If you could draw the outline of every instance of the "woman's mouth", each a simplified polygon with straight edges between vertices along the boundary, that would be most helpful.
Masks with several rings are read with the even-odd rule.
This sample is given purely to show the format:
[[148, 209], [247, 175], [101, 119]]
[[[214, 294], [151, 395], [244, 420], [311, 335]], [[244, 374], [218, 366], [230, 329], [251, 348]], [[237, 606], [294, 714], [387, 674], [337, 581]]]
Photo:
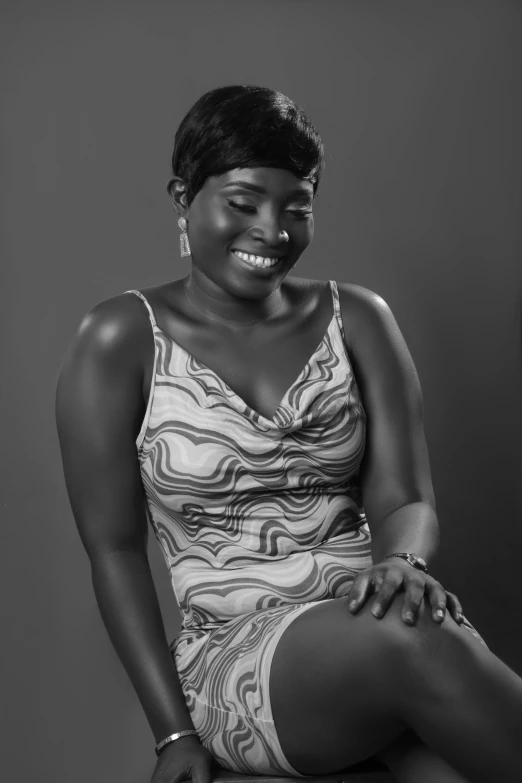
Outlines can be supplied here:
[[265, 257], [243, 252], [243, 251], [233, 248], [232, 253], [238, 257], [242, 261], [252, 267], [263, 269], [272, 268], [285, 257]]

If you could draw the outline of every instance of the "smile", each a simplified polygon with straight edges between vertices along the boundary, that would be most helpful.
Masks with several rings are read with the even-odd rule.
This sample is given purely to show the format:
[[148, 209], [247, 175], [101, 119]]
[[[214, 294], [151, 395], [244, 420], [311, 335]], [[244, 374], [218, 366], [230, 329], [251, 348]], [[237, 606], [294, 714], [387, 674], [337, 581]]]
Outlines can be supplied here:
[[275, 265], [281, 259], [277, 257], [273, 258], [264, 257], [247, 253], [236, 249], [236, 250], [231, 251], [236, 255], [242, 260], [254, 266], [261, 267], [270, 267]]

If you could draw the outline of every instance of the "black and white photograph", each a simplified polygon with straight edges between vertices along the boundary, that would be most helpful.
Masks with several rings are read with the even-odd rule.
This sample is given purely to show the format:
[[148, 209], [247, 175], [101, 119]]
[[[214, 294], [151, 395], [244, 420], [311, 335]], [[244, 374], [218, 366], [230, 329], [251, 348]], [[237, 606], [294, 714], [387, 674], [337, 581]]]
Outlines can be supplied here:
[[522, 4], [513, 0], [215, 0], [3, 1], [0, 5], [0, 204], [3, 400], [3, 629], [1, 777], [13, 783], [298, 783], [521, 783], [522, 775], [522, 305]]

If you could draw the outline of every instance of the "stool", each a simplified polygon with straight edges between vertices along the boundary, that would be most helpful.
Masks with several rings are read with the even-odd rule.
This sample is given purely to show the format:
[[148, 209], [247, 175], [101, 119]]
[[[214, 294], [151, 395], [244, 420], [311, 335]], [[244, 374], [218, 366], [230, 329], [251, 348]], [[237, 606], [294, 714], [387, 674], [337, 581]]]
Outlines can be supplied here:
[[296, 783], [306, 781], [310, 783], [394, 783], [395, 779], [386, 766], [375, 757], [371, 757], [365, 761], [352, 765], [344, 770], [334, 773], [310, 776], [305, 778], [284, 777], [242, 774], [229, 771], [218, 766], [213, 774], [212, 780], [221, 783], [291, 783]]

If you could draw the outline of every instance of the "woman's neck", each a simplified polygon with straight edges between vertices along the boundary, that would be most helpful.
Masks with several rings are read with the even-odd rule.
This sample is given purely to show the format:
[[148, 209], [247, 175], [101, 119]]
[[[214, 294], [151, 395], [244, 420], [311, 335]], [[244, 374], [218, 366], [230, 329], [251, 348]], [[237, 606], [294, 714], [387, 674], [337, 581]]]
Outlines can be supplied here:
[[198, 280], [192, 274], [183, 280], [183, 295], [190, 309], [202, 319], [207, 320], [225, 327], [238, 328], [244, 328], [258, 324], [272, 322], [282, 315], [285, 308], [284, 298], [279, 287], [268, 296], [262, 299], [240, 299], [232, 297], [221, 289], [215, 283], [205, 276]]

